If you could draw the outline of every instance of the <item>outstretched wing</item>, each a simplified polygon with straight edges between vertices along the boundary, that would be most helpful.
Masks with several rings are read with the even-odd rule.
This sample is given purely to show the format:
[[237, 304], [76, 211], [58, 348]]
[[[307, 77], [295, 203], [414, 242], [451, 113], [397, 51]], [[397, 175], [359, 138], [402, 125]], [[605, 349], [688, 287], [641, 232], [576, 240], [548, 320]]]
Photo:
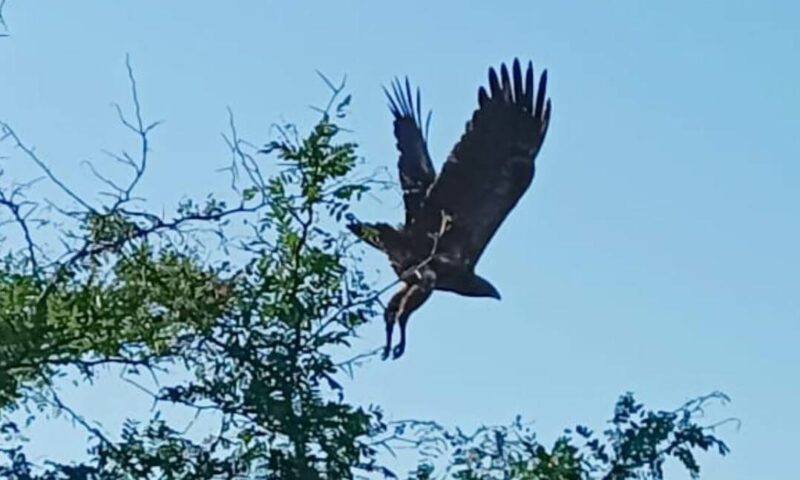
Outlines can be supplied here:
[[428, 125], [430, 121], [430, 112], [428, 113], [423, 132], [422, 127], [421, 102], [419, 88], [416, 92], [416, 102], [413, 96], [409, 80], [407, 78], [404, 85], [397, 78], [392, 84], [392, 94], [384, 89], [389, 101], [390, 110], [394, 117], [394, 132], [400, 154], [398, 165], [399, 176], [402, 189], [406, 213], [406, 225], [410, 226], [418, 215], [430, 185], [434, 182], [436, 175], [426, 146]]
[[466, 131], [454, 148], [425, 201], [423, 214], [426, 234], [440, 231], [442, 212], [450, 216], [450, 226], [439, 242], [438, 251], [457, 263], [473, 267], [499, 226], [533, 181], [535, 158], [544, 140], [550, 119], [551, 103], [546, 98], [547, 71], [542, 73], [535, 93], [533, 65], [529, 62], [524, 78], [517, 59], [513, 64], [512, 79], [504, 63], [500, 69], [500, 80], [494, 68], [489, 70], [489, 92], [480, 87], [478, 98], [479, 106], [466, 126]]

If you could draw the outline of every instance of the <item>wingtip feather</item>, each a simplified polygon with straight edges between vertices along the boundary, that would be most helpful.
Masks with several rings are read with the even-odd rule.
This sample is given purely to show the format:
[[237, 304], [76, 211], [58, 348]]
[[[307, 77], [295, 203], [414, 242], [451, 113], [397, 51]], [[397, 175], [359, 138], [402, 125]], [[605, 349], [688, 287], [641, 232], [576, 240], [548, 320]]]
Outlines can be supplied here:
[[546, 95], [547, 79], [547, 70], [545, 69], [542, 73], [540, 77], [537, 94], [535, 113], [536, 117], [541, 117], [543, 110], [544, 103]]
[[388, 89], [387, 90], [386, 85], [382, 86], [383, 91], [387, 98], [389, 103], [389, 107], [390, 111], [395, 118], [399, 117], [400, 113], [397, 105], [394, 99]]
[[483, 107], [490, 100], [485, 88], [482, 85], [479, 89], [478, 94], [478, 99], [479, 107]]
[[427, 141], [429, 137], [429, 132], [430, 124], [432, 116], [432, 111], [429, 110], [426, 119], [423, 139], [427, 142]]
[[513, 74], [514, 100], [517, 103], [522, 103], [524, 109], [528, 107], [524, 102], [524, 92], [523, 88], [522, 77], [519, 60], [515, 57], [513, 64], [512, 70]]
[[406, 114], [414, 118], [413, 98], [411, 88], [410, 81], [409, 77], [405, 77], [405, 88]]
[[494, 98], [500, 96], [500, 87], [498, 78], [496, 72], [494, 68], [489, 68], [489, 82], [491, 97]]
[[512, 91], [511, 87], [511, 83], [507, 66], [503, 63], [501, 66], [501, 75], [502, 89], [503, 99], [507, 102], [511, 100], [511, 95]]
[[416, 91], [416, 111], [418, 122], [422, 123], [421, 122], [422, 120], [421, 109], [421, 93], [419, 88], [417, 88]]

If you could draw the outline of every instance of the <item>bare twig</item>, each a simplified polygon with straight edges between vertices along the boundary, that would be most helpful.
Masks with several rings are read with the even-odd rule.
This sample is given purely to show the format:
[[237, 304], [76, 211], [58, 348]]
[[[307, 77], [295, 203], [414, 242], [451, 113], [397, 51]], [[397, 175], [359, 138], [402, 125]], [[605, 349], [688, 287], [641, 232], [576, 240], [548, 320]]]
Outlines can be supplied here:
[[23, 234], [28, 254], [28, 259], [32, 273], [35, 277], [39, 277], [39, 269], [36, 252], [36, 245], [32, 237], [27, 218], [30, 212], [26, 213], [22, 213], [22, 208], [26, 205], [32, 205], [32, 202], [17, 202], [14, 197], [19, 193], [19, 189], [15, 189], [8, 195], [0, 189], [0, 205], [5, 206], [10, 212], [15, 221], [19, 226]]
[[361, 366], [372, 359], [377, 357], [383, 350], [382, 346], [371, 351], [365, 352], [338, 363], [336, 367], [343, 370], [352, 379], [354, 375], [353, 372], [353, 367]]
[[221, 134], [231, 153], [231, 165], [225, 170], [230, 170], [232, 175], [232, 187], [234, 191], [239, 191], [238, 185], [239, 169], [238, 165], [241, 164], [241, 167], [250, 179], [251, 185], [259, 195], [262, 202], [266, 202], [266, 190], [267, 184], [253, 155], [245, 151], [242, 147], [246, 147], [256, 150], [257, 148], [252, 144], [240, 138], [236, 126], [233, 111], [229, 108], [227, 109], [229, 118], [229, 135]]
[[54, 388], [48, 384], [48, 389], [50, 393], [49, 403], [59, 411], [67, 414], [74, 423], [80, 425], [86, 430], [111, 449], [116, 450], [118, 449], [111, 440], [102, 432], [98, 426], [91, 425], [84, 417], [80, 415], [73, 409], [64, 403]]
[[140, 146], [138, 159], [136, 160], [124, 150], [120, 156], [106, 151], [110, 157], [125, 165], [130, 166], [134, 172], [134, 176], [125, 188], [121, 188], [113, 184], [113, 188], [119, 192], [119, 196], [116, 202], [111, 207], [112, 211], [121, 205], [131, 200], [132, 193], [143, 177], [147, 167], [150, 148], [149, 133], [163, 122], [157, 121], [147, 124], [143, 120], [141, 104], [139, 98], [137, 82], [131, 64], [130, 55], [126, 55], [126, 68], [130, 85], [131, 97], [133, 104], [133, 120], [129, 120], [124, 113], [121, 106], [117, 102], [113, 104], [120, 122], [138, 137]]
[[322, 108], [311, 106], [311, 108], [325, 116], [329, 115], [331, 109], [341, 93], [343, 92], [345, 87], [347, 78], [345, 74], [337, 86], [329, 78], [319, 71], [316, 71], [317, 74], [329, 88], [333, 92], [326, 107]]
[[14, 147], [19, 149], [25, 153], [25, 155], [37, 165], [53, 183], [57, 185], [62, 191], [88, 211], [93, 213], [97, 211], [70, 188], [63, 183], [38, 156], [32, 147], [27, 146], [20, 138], [11, 126], [4, 121], [0, 121], [0, 141], [11, 139], [14, 144]]

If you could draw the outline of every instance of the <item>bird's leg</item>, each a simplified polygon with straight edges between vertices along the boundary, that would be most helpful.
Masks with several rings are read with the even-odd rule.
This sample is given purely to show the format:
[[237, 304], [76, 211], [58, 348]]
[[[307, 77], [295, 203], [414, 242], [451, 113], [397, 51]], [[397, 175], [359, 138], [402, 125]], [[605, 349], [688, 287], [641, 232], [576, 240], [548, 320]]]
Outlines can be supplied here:
[[385, 324], [385, 335], [386, 341], [382, 355], [382, 359], [385, 360], [389, 357], [391, 350], [392, 342], [392, 338], [395, 320], [395, 312], [390, 311], [387, 309], [384, 314]]
[[393, 359], [397, 359], [402, 356], [405, 350], [406, 340], [406, 328], [410, 315], [401, 315], [399, 321], [400, 335], [400, 339], [399, 343], [395, 346], [392, 353], [393, 355]]
[[393, 330], [398, 312], [401, 307], [403, 297], [408, 287], [408, 285], [404, 283], [400, 291], [392, 297], [387, 306], [384, 313], [385, 329], [386, 341], [382, 357], [384, 360], [388, 359], [391, 352]]
[[411, 285], [408, 289], [402, 292], [402, 296], [398, 295], [400, 298], [397, 313], [397, 317], [399, 324], [401, 337], [399, 342], [394, 348], [392, 353], [394, 359], [401, 357], [405, 351], [406, 341], [406, 329], [408, 321], [412, 312], [418, 308], [429, 298], [433, 291], [436, 277], [435, 273], [430, 269], [426, 269], [421, 272], [419, 282]]

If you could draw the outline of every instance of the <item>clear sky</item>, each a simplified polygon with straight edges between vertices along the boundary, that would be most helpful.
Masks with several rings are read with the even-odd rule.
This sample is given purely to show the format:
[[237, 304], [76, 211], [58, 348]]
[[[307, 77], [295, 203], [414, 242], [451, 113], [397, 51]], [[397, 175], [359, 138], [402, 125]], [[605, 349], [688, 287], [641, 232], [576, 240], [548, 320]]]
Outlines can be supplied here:
[[[165, 205], [227, 184], [227, 177], [215, 170], [229, 162], [220, 134], [226, 127], [226, 105], [233, 109], [244, 136], [265, 141], [270, 123], [280, 119], [308, 122], [314, 118], [306, 105], [324, 102], [327, 93], [314, 70], [336, 78], [347, 73], [353, 113], [349, 124], [368, 164], [394, 168], [396, 157], [390, 119], [380, 87], [396, 75], [408, 75], [423, 88], [424, 106], [433, 109], [430, 149], [438, 167], [463, 130], [489, 66], [519, 56], [549, 70], [553, 118], [532, 186], [486, 250], [477, 269], [504, 294], [501, 302], [438, 293], [410, 320], [408, 353], [400, 362], [369, 364], [348, 387], [351, 400], [383, 404], [391, 418], [430, 418], [467, 427], [509, 421], [518, 412], [535, 421], [544, 441], [550, 442], [562, 429], [580, 422], [601, 428], [619, 394], [631, 390], [652, 408], [671, 408], [696, 395], [719, 389], [730, 394], [734, 403], [708, 411], [710, 420], [737, 415], [744, 424], [720, 432], [734, 450], [729, 458], [702, 457], [706, 479], [796, 478], [797, 399], [800, 395], [800, 192], [800, 62], [800, 3], [789, 1], [539, 1], [477, 2], [450, 1], [202, 2], [141, 0], [134, 2], [8, 1], [6, 15], [12, 37], [0, 39], [0, 112], [65, 180], [87, 195], [100, 187], [79, 162], [102, 159], [101, 149], [129, 145], [108, 104], [128, 100], [123, 56], [131, 53], [147, 117], [166, 121], [155, 133], [152, 166], [141, 193]], [[95, 393], [76, 393], [86, 410], [104, 418], [133, 413], [131, 391], [107, 387]], [[34, 447], [44, 453], [67, 456], [81, 449], [80, 442], [65, 443], [70, 428], [39, 427]], [[358, 207], [361, 217], [402, 220], [400, 197], [388, 191], [378, 203]], [[365, 330], [365, 349], [382, 343], [379, 319]], [[369, 255], [370, 269], [380, 269], [382, 283], [392, 279], [383, 257]], [[21, 176], [27, 167], [3, 165]]]

